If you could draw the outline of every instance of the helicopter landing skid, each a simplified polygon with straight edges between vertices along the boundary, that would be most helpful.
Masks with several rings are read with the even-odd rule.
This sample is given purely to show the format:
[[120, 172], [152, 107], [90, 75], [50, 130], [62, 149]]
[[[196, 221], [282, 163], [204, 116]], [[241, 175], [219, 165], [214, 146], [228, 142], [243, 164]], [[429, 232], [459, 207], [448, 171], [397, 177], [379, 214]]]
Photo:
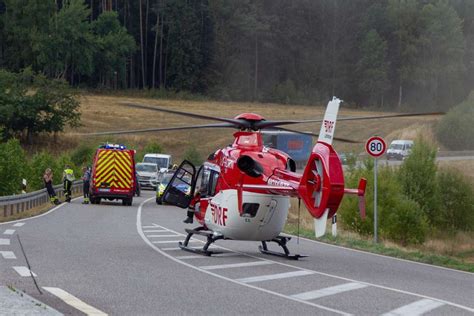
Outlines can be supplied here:
[[[290, 255], [290, 252], [286, 245], [289, 240], [291, 240], [291, 237], [289, 237], [277, 236], [277, 237], [271, 240], [267, 241], [261, 241], [262, 245], [258, 247], [262, 254], [266, 254], [287, 258], [293, 260], [297, 260], [300, 258], [308, 257], [306, 255], [302, 255], [298, 254], [294, 255]], [[274, 242], [278, 244], [283, 249], [284, 253], [276, 252], [268, 250], [267, 243], [268, 242]]]
[[[209, 246], [216, 241], [225, 238], [222, 236], [216, 236], [205, 228], [201, 226], [194, 229], [184, 229], [188, 234], [184, 242], [179, 242], [179, 247], [184, 250], [187, 251], [200, 254], [207, 256], [210, 256], [214, 254], [219, 254], [223, 252], [218, 251], [214, 251], [208, 250]], [[192, 248], [188, 245], [191, 238], [195, 234], [201, 235], [207, 237], [207, 241], [202, 249], [196, 248]]]

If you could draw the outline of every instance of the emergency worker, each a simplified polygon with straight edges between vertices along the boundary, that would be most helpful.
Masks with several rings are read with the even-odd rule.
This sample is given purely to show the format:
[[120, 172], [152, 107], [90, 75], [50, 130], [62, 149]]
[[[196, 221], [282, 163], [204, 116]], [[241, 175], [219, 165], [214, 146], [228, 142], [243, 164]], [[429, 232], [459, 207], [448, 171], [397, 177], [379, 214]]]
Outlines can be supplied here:
[[50, 198], [51, 203], [56, 205], [60, 204], [60, 202], [56, 195], [53, 185], [53, 174], [51, 169], [47, 168], [44, 173], [43, 178], [44, 184]]
[[71, 191], [72, 185], [72, 183], [75, 179], [74, 175], [74, 171], [71, 169], [69, 165], [66, 165], [63, 174], [63, 181], [65, 197], [66, 202], [70, 202], [72, 193]]
[[193, 222], [194, 214], [198, 212], [200, 212], [200, 204], [201, 194], [198, 192], [197, 192], [192, 199], [188, 207], [187, 213], [187, 217], [183, 222], [187, 224], [192, 224]]
[[82, 172], [83, 170], [83, 177], [82, 175], [83, 185], [83, 192], [84, 200], [83, 200], [82, 204], [89, 204], [89, 193], [90, 185], [91, 173], [91, 169], [88, 167], [83, 167]]

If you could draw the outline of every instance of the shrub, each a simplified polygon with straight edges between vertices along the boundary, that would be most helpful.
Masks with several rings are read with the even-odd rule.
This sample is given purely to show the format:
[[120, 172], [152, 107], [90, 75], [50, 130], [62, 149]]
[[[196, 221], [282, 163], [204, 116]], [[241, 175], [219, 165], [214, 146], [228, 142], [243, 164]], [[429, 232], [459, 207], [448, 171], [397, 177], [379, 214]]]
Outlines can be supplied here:
[[184, 155], [184, 159], [189, 161], [195, 165], [201, 165], [203, 162], [203, 158], [202, 160], [201, 156], [197, 150], [194, 146], [192, 146], [188, 148]]
[[[402, 187], [397, 176], [396, 170], [388, 167], [381, 167], [378, 171], [378, 196], [377, 200], [378, 218], [378, 230], [381, 237], [389, 239], [406, 244], [411, 243], [419, 243], [423, 242], [427, 230], [426, 220], [417, 203], [404, 196], [402, 192]], [[358, 209], [358, 199], [354, 197], [348, 197], [344, 198], [339, 211], [342, 224], [344, 227], [364, 235], [372, 235], [374, 223], [373, 218], [374, 211], [373, 202], [374, 186], [373, 163], [367, 160], [362, 168], [354, 170], [346, 176], [347, 187], [357, 187], [359, 179], [363, 177], [368, 180], [365, 197], [366, 199], [366, 216], [365, 220], [361, 220]]]
[[137, 162], [141, 162], [142, 161], [145, 154], [150, 153], [162, 153], [164, 152], [164, 148], [158, 143], [153, 142], [149, 142], [144, 148], [142, 151], [138, 151], [135, 157], [135, 161]]
[[95, 149], [85, 144], [80, 144], [71, 154], [71, 160], [75, 165], [79, 167], [82, 166], [89, 165], [93, 162], [92, 161], [95, 151]]
[[447, 169], [439, 171], [437, 178], [440, 189], [441, 202], [440, 213], [440, 224], [438, 228], [452, 232], [459, 230], [470, 231], [474, 231], [474, 192], [473, 188], [466, 177], [459, 171], [455, 169]]
[[425, 141], [421, 137], [417, 137], [411, 153], [406, 159], [400, 168], [398, 177], [402, 186], [403, 193], [410, 199], [418, 203], [432, 225], [435, 225], [439, 219], [439, 207], [440, 203], [438, 183], [436, 179], [437, 166], [435, 161], [436, 157], [436, 148]]
[[62, 174], [62, 170], [57, 164], [55, 160], [52, 155], [45, 151], [43, 151], [34, 155], [30, 162], [30, 174], [29, 183], [31, 190], [36, 190], [40, 189], [44, 187], [43, 178], [44, 171], [48, 168], [51, 168], [53, 172], [53, 182], [57, 184], [60, 179]]
[[452, 108], [442, 119], [438, 125], [436, 130], [437, 138], [443, 145], [452, 150], [474, 150], [474, 92], [471, 93], [468, 99], [462, 103]]
[[382, 234], [390, 239], [400, 243], [404, 246], [411, 244], [420, 244], [424, 242], [428, 227], [426, 217], [416, 202], [402, 197], [397, 204], [396, 211], [389, 214], [386, 219], [386, 223], [382, 225], [384, 229]]
[[8, 142], [0, 144], [0, 196], [5, 195], [9, 195], [19, 193], [21, 190], [22, 179], [29, 173], [28, 166], [24, 150], [22, 149], [18, 140], [9, 140]]

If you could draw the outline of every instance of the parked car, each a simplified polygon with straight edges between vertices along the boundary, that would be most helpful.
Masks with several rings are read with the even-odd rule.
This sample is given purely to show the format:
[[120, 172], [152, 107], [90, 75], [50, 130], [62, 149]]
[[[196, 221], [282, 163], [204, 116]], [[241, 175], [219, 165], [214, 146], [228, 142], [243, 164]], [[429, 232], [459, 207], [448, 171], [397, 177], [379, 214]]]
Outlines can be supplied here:
[[387, 160], [394, 159], [399, 160], [403, 160], [409, 156], [411, 152], [414, 142], [410, 140], [395, 140], [393, 141], [392, 141], [388, 149], [386, 154], [387, 156]]
[[158, 175], [159, 171], [157, 165], [153, 163], [137, 163], [136, 165], [137, 179], [139, 183], [142, 188], [149, 188], [156, 189], [156, 188], [158, 184]]

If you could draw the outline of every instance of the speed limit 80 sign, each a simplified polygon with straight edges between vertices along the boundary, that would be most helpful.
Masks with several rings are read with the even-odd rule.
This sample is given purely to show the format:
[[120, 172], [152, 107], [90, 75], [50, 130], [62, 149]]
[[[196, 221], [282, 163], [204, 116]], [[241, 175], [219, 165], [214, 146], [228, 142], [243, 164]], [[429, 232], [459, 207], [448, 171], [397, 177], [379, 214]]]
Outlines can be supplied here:
[[384, 140], [380, 137], [375, 136], [370, 138], [369, 138], [366, 144], [366, 150], [368, 154], [376, 158], [384, 154], [386, 150], [386, 144]]

